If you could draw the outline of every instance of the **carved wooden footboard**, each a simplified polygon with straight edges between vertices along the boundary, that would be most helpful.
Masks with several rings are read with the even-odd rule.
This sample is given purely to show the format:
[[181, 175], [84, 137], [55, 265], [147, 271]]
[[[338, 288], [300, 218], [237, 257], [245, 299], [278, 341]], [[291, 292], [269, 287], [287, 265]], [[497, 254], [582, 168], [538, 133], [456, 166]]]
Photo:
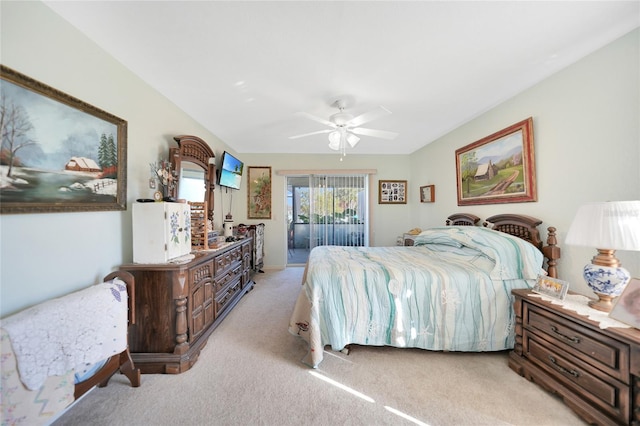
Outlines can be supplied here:
[[[124, 351], [109, 358], [102, 368], [99, 369], [96, 373], [86, 380], [75, 385], [74, 396], [76, 400], [89, 390], [96, 386], [103, 387], [107, 385], [111, 377], [118, 371], [125, 375], [129, 380], [132, 387], [140, 387], [140, 370], [135, 367], [128, 348], [128, 346]], [[104, 278], [104, 282], [117, 278], [121, 280], [126, 284], [128, 297], [128, 315], [129, 325], [135, 324], [135, 288], [133, 275], [125, 271], [117, 271], [109, 274]]]
[[[81, 396], [95, 386], [104, 387], [117, 370], [126, 375], [134, 388], [140, 386], [140, 370], [134, 365], [127, 346], [127, 327], [134, 319], [135, 293], [134, 276], [124, 271], [118, 271], [105, 276], [105, 283], [117, 278], [119, 282], [92, 286], [74, 293], [44, 302], [2, 319], [0, 341], [1, 360], [0, 365], [1, 374], [0, 401], [2, 424], [48, 424], [68, 408]], [[89, 378], [74, 385], [78, 374], [83, 374]], [[79, 369], [88, 368], [85, 373], [69, 367], [73, 362]], [[93, 373], [91, 365], [103, 365]], [[105, 317], [95, 316], [95, 312], [105, 312]], [[106, 360], [110, 354], [115, 354]]]

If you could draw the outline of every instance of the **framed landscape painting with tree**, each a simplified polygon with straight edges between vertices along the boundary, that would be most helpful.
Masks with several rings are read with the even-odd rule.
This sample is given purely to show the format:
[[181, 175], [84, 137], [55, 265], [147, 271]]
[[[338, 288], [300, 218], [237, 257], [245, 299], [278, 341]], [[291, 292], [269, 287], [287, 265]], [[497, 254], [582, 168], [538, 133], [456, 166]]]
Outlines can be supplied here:
[[456, 165], [458, 205], [471, 205], [528, 202], [537, 201], [532, 118], [528, 118], [455, 151]]
[[6, 66], [0, 65], [1, 150], [0, 155], [0, 213], [30, 213], [126, 210], [126, 152], [127, 122], [95, 107], [26, 76]]

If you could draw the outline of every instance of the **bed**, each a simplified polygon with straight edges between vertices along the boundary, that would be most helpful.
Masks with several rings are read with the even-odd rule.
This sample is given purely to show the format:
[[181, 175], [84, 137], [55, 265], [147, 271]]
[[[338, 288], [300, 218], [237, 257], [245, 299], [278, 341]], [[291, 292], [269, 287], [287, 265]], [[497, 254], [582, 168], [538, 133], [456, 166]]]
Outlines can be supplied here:
[[543, 221], [529, 216], [508, 214], [492, 216], [478, 226], [479, 218], [468, 213], [449, 216], [446, 226], [425, 230], [415, 237], [413, 246], [399, 247], [360, 247], [320, 246], [313, 249], [306, 266], [301, 289], [289, 323], [289, 332], [304, 339], [309, 345], [309, 351], [302, 362], [314, 368], [321, 363], [325, 346], [330, 345], [333, 350], [342, 351], [350, 345], [409, 347], [440, 351], [484, 352], [513, 349], [515, 336], [514, 331], [515, 318], [511, 289], [531, 288], [541, 273], [557, 277], [556, 265], [561, 253], [556, 244], [555, 228], [548, 228], [547, 244], [543, 245], [537, 228]]

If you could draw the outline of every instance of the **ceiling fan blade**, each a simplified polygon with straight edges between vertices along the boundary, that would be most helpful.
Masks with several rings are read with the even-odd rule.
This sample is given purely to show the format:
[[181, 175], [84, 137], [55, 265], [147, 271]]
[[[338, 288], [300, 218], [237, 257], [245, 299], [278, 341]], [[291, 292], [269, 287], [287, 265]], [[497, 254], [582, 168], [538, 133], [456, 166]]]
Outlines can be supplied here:
[[365, 128], [354, 128], [349, 130], [355, 134], [391, 140], [395, 139], [398, 135], [398, 133], [380, 130], [371, 129]]
[[327, 120], [305, 112], [298, 112], [294, 115], [305, 117], [312, 120], [331, 127], [334, 128], [337, 126], [335, 124]]
[[362, 114], [352, 119], [349, 123], [349, 127], [356, 127], [366, 123], [390, 114], [392, 112], [382, 106], [379, 106], [378, 108]]
[[292, 136], [289, 137], [289, 139], [295, 139], [313, 135], [320, 134], [328, 133], [334, 130], [330, 129], [325, 129], [327, 130], [322, 130], [308, 133]]

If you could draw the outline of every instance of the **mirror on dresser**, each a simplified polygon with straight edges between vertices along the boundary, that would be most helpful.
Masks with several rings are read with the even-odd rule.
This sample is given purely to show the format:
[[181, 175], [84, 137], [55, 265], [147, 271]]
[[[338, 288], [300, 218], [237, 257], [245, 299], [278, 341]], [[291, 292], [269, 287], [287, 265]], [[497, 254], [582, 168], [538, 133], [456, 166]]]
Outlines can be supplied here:
[[207, 186], [206, 173], [199, 165], [189, 161], [181, 161], [180, 168], [178, 171], [178, 177], [177, 198], [186, 200], [190, 202], [204, 202], [206, 189]]
[[170, 157], [174, 170], [178, 172], [177, 181], [174, 197], [185, 199], [190, 202], [206, 202], [207, 218], [211, 221], [213, 220], [214, 206], [215, 172], [215, 157], [213, 152], [207, 143], [203, 140], [195, 136], [182, 135], [173, 138], [178, 144], [178, 148], [170, 148]]

